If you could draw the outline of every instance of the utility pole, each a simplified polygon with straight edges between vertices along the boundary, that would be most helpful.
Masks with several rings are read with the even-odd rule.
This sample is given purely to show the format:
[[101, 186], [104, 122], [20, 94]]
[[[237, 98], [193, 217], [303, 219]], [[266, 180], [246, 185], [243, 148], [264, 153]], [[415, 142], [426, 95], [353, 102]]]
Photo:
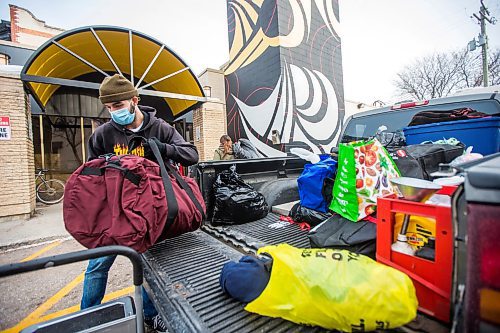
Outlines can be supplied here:
[[489, 17], [490, 13], [484, 4], [483, 0], [480, 0], [481, 6], [478, 14], [474, 13], [473, 16], [477, 19], [480, 24], [481, 28], [481, 32], [478, 37], [477, 45], [475, 39], [469, 42], [469, 50], [472, 51], [476, 48], [476, 45], [482, 47], [482, 56], [483, 78], [483, 86], [487, 87], [489, 82], [488, 75], [488, 57], [487, 53], [488, 49], [488, 40], [486, 30], [486, 21], [492, 24], [496, 24], [496, 19], [493, 17]]

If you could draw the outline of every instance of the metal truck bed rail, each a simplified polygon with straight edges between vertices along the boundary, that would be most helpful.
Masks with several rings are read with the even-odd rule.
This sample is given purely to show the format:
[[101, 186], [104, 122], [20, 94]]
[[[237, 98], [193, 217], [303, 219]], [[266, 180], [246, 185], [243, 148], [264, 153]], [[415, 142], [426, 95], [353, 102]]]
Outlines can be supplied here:
[[242, 249], [248, 253], [255, 253], [258, 248], [267, 245], [274, 245], [282, 243], [286, 243], [299, 248], [309, 248], [310, 244], [307, 235], [307, 231], [300, 230], [299, 226], [295, 224], [289, 224], [277, 229], [269, 227], [274, 223], [279, 222], [279, 215], [270, 212], [265, 218], [252, 222], [239, 225], [225, 226], [215, 226], [208, 224], [203, 225], [203, 230], [215, 237]]

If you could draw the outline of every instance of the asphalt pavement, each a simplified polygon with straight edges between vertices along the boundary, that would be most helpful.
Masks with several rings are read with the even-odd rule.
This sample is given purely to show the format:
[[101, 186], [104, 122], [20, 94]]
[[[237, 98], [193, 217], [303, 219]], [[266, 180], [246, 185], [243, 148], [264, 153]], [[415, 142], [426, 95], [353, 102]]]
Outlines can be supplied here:
[[[73, 312], [78, 311], [82, 293], [83, 274], [86, 268], [87, 261], [71, 264], [8, 277], [0, 278], [0, 332], [18, 332], [25, 327]], [[62, 203], [53, 206], [38, 205], [35, 216], [29, 220], [23, 220], [0, 222], [0, 265], [25, 261], [42, 257], [82, 250], [84, 248], [69, 235], [63, 226]], [[130, 295], [132, 291], [132, 266], [126, 257], [118, 257], [109, 274], [105, 300]]]

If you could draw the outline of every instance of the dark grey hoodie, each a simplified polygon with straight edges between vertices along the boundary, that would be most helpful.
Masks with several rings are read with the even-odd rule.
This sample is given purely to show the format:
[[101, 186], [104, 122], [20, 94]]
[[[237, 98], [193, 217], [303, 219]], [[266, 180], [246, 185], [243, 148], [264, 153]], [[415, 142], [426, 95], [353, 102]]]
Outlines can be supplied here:
[[[137, 132], [133, 132], [118, 124], [112, 120], [98, 127], [89, 139], [88, 146], [88, 160], [94, 159], [101, 155], [112, 153], [119, 155], [127, 154], [128, 146], [130, 139], [136, 135], [148, 138], [156, 137], [161, 142], [167, 144], [167, 151], [164, 157], [166, 160], [170, 159], [185, 166], [196, 164], [199, 158], [196, 147], [190, 143], [186, 142], [176, 130], [162, 119], [156, 117], [156, 109], [145, 106], [138, 106], [144, 115], [144, 122], [142, 128]], [[131, 153], [144, 157], [144, 149], [140, 147], [135, 150]]]

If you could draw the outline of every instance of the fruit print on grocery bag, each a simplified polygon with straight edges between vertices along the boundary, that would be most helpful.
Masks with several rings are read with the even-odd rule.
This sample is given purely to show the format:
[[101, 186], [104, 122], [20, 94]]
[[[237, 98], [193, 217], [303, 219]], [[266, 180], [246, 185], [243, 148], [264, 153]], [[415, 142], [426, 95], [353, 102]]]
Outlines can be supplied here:
[[369, 215], [373, 214], [376, 210], [377, 197], [389, 195], [395, 191], [389, 180], [400, 176], [398, 169], [388, 153], [376, 138], [369, 141], [358, 141], [347, 144], [341, 144], [339, 148], [338, 171], [333, 190], [333, 200], [329, 208], [342, 216], [352, 221], [358, 221]]

